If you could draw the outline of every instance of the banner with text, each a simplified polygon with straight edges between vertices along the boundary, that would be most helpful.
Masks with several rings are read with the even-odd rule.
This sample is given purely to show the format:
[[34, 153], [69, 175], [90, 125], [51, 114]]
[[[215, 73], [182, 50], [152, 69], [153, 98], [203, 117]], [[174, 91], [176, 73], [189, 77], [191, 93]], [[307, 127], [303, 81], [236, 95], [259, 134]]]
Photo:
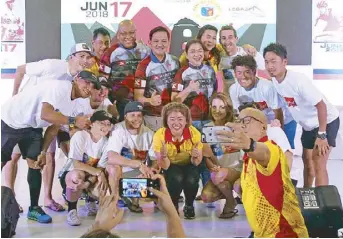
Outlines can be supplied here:
[[121, 1], [109, 0], [96, 1], [84, 0], [61, 0], [61, 55], [63, 60], [69, 54], [69, 50], [75, 43], [84, 42], [91, 45], [92, 33], [96, 28], [104, 27], [110, 32], [111, 36], [115, 35], [119, 22], [125, 19], [130, 19], [135, 23], [137, 31], [137, 39], [141, 39], [147, 44], [149, 31], [156, 26], [164, 26], [171, 30], [171, 42], [170, 53], [177, 56], [181, 55], [183, 43], [195, 37], [201, 27], [206, 24], [210, 24], [219, 28], [223, 25], [232, 23], [235, 28], [240, 39], [239, 44], [249, 43], [254, 46], [260, 51], [269, 43], [275, 41], [276, 37], [276, 0], [246, 0], [242, 1], [232, 0], [136, 0], [132, 1], [126, 0]]
[[14, 78], [15, 73], [17, 66], [25, 64], [26, 60], [25, 32], [25, 0], [2, 0], [1, 3], [1, 52], [2, 56], [1, 61], [1, 78]]
[[313, 19], [312, 32], [313, 37], [312, 48], [312, 55], [313, 77], [318, 80], [327, 80], [338, 79], [343, 80], [343, 0], [313, 0], [312, 15]]

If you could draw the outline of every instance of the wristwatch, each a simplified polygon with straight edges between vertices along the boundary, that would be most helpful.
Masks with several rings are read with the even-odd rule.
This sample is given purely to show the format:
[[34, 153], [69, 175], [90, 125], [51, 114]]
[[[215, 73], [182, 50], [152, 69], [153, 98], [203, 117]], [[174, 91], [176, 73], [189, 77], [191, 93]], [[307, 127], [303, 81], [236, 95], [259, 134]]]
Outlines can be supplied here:
[[328, 137], [327, 136], [326, 132], [321, 132], [319, 131], [317, 135], [317, 138], [319, 138], [323, 140], [324, 140]]
[[246, 153], [255, 151], [256, 147], [256, 141], [254, 141], [251, 137], [250, 140], [250, 147], [248, 149], [244, 149], [242, 150]]
[[75, 127], [76, 119], [75, 117], [68, 117], [68, 120], [69, 128], [74, 128]]

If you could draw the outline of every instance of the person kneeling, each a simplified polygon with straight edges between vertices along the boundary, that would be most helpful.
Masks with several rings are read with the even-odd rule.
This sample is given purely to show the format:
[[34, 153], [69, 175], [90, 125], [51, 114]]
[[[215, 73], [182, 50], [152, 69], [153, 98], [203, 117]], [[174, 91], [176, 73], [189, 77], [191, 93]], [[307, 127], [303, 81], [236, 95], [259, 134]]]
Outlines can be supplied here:
[[[97, 111], [90, 117], [91, 125], [91, 129], [88, 131], [85, 130], [76, 132], [71, 139], [70, 144], [70, 149], [67, 162], [60, 173], [60, 181], [63, 188], [65, 188], [68, 207], [67, 221], [69, 225], [76, 226], [80, 225], [81, 222], [77, 214], [77, 203], [79, 198], [84, 190], [91, 194], [93, 198], [99, 196], [99, 190], [106, 191], [108, 187], [107, 177], [112, 177], [114, 171], [112, 170], [110, 165], [106, 166], [107, 162], [107, 154], [105, 151], [107, 145], [108, 139], [106, 136], [109, 132], [112, 126], [113, 118], [109, 114], [104, 111]], [[88, 211], [88, 215], [96, 215], [96, 208], [95, 201], [91, 202], [87, 202], [86, 207]]]

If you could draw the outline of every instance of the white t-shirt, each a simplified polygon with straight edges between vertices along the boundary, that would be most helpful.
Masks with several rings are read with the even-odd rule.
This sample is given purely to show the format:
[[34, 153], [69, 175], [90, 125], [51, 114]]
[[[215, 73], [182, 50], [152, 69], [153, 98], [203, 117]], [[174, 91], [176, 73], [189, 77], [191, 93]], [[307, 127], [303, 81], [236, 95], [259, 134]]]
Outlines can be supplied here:
[[60, 174], [65, 171], [70, 171], [74, 169], [73, 160], [77, 160], [83, 163], [93, 167], [98, 167], [105, 168], [108, 160], [107, 155], [106, 149], [108, 142], [107, 137], [102, 137], [98, 142], [94, 142], [91, 137], [90, 133], [84, 130], [75, 133], [70, 141], [70, 148], [67, 161], [65, 165], [64, 165]]
[[285, 79], [280, 83], [274, 78], [272, 78], [273, 85], [274, 85], [278, 93], [284, 98], [293, 117], [306, 131], [310, 131], [315, 128], [319, 127], [319, 123], [317, 109], [314, 105], [318, 104], [322, 99], [325, 103], [327, 108], [327, 123], [330, 123], [336, 119], [339, 115], [338, 110], [330, 103], [327, 100], [321, 92], [316, 88], [308, 77], [301, 73], [292, 71], [293, 70], [288, 70]]
[[[107, 152], [112, 151], [117, 153], [126, 158], [131, 159], [134, 157], [140, 160], [145, 161], [149, 154], [151, 160], [155, 160], [154, 153], [152, 147], [152, 143], [154, 132], [147, 127], [142, 124], [140, 131], [138, 135], [133, 135], [127, 130], [126, 125], [124, 121], [115, 125], [114, 129], [108, 143]], [[123, 172], [133, 171], [133, 169], [128, 167], [124, 167]]]
[[55, 111], [61, 112], [64, 116], [70, 116], [74, 106], [75, 100], [71, 100], [72, 83], [68, 81], [50, 80], [45, 79], [45, 81], [17, 94], [7, 101], [1, 108], [1, 118], [6, 124], [15, 129], [28, 128], [30, 127], [35, 128], [42, 128], [47, 127], [52, 124], [41, 119], [41, 112], [43, 103], [48, 103], [53, 106]]
[[287, 137], [284, 131], [279, 127], [273, 127], [268, 124], [267, 127], [267, 135], [269, 139], [274, 141], [282, 150], [284, 153], [288, 151], [292, 152], [293, 154], [293, 151], [291, 147]]
[[286, 106], [284, 101], [273, 86], [272, 82], [260, 77], [255, 86], [251, 89], [247, 90], [241, 86], [238, 82], [234, 83], [230, 88], [230, 97], [232, 101], [233, 107], [236, 110], [238, 110], [238, 107], [244, 103], [250, 102], [254, 102], [258, 103], [261, 108], [268, 119], [268, 122], [276, 118], [273, 110], [277, 109], [282, 108], [284, 112], [284, 123], [286, 124], [293, 120], [291, 116], [287, 111]]
[[[230, 56], [226, 55], [221, 57], [220, 68], [221, 69], [232, 69], [232, 60], [237, 56], [243, 56], [247, 55], [247, 54], [243, 48], [244, 47], [241, 47], [237, 46], [237, 50], [236, 54]], [[261, 53], [257, 52], [254, 58], [257, 64], [257, 69], [261, 70], [265, 70], [265, 64], [264, 59]], [[234, 73], [233, 74], [234, 76]]]
[[[90, 100], [90, 98], [80, 98], [76, 99], [73, 105], [73, 108], [70, 115], [68, 115], [72, 117], [88, 115], [92, 115], [94, 111], [91, 107]], [[61, 130], [65, 132], [69, 132], [69, 126], [67, 125], [62, 125], [60, 128]]]
[[105, 98], [104, 100], [100, 105], [95, 111], [100, 111], [102, 110], [108, 112], [108, 106], [113, 105], [111, 102], [108, 98]]
[[68, 67], [68, 63], [66, 60], [56, 59], [47, 59], [39, 61], [26, 64], [26, 73], [22, 83], [20, 89], [21, 90], [28, 88], [37, 84], [47, 79], [62, 80], [73, 81], [73, 77], [70, 73]]

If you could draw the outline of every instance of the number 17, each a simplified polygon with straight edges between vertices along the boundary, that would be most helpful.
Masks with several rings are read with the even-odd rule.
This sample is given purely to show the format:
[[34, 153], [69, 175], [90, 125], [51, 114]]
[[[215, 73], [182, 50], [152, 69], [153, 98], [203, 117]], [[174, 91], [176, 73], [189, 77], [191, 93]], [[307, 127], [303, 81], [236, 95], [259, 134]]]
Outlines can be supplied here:
[[[132, 4], [132, 2], [120, 2], [119, 4], [122, 5], [126, 5], [126, 7], [122, 15], [122, 17], [125, 17], [130, 8]], [[114, 2], [109, 5], [114, 6], [114, 17], [118, 17], [118, 6], [118, 2]]]

